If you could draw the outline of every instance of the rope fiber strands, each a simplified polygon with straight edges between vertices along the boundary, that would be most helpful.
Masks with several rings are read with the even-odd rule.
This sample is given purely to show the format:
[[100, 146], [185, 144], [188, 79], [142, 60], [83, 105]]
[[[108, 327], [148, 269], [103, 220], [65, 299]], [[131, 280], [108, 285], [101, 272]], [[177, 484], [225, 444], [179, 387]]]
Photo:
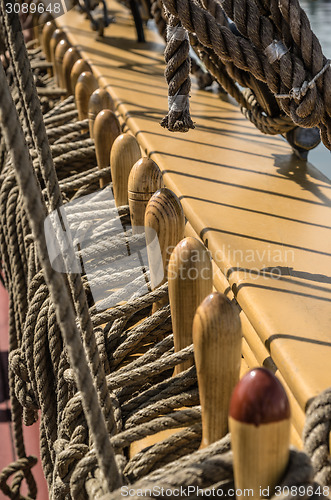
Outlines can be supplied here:
[[[219, 16], [220, 4], [215, 9], [215, 2], [198, 2], [194, 0], [163, 0], [163, 6], [199, 43], [198, 54], [208, 69], [220, 84], [228, 77], [240, 82], [244, 75], [250, 75], [259, 81], [265, 83], [276, 100], [279, 108], [279, 118], [287, 117], [294, 126], [311, 128], [318, 127], [324, 144], [331, 150], [331, 97], [330, 84], [331, 72], [330, 61], [323, 56], [321, 46], [312, 31], [307, 17], [297, 0], [277, 3], [271, 0], [270, 6], [251, 0], [224, 0], [221, 5], [226, 15]], [[244, 113], [257, 125], [256, 113]], [[229, 83], [227, 90], [238, 99], [238, 87], [231, 92]], [[229, 26], [226, 16], [236, 24], [234, 29]], [[251, 86], [245, 76], [246, 86], [254, 91], [255, 85]], [[261, 130], [267, 132], [267, 128], [258, 125]], [[282, 133], [282, 124], [280, 123], [280, 133]], [[244, 108], [251, 110], [251, 105]]]
[[[100, 170], [95, 165], [94, 144], [85, 132], [87, 122], [77, 120], [72, 97], [60, 102], [57, 97], [43, 119], [29, 61], [34, 58], [27, 54], [16, 17], [8, 18], [2, 1], [3, 37], [6, 44], [24, 65], [16, 64], [5, 71], [0, 64], [0, 111], [1, 135], [4, 139], [4, 156], [0, 171], [0, 239], [1, 265], [10, 299], [10, 333], [9, 378], [16, 460], [0, 473], [0, 490], [10, 498], [24, 498], [19, 489], [24, 479], [28, 485], [28, 499], [38, 497], [33, 475], [34, 457], [27, 456], [24, 444], [22, 425], [33, 425], [39, 418], [41, 460], [51, 499], [121, 498], [123, 486], [153, 491], [154, 486], [169, 488], [175, 497], [177, 487], [221, 488], [227, 499], [234, 484], [229, 435], [201, 450], [201, 413], [195, 365], [174, 375], [174, 367], [194, 358], [193, 344], [175, 352], [169, 304], [151, 313], [152, 305], [168, 297], [168, 283], [151, 292], [148, 271], [143, 272], [144, 288], [142, 295], [138, 274], [144, 266], [136, 264], [127, 272], [120, 264], [128, 248], [141, 250], [145, 236], [131, 232], [128, 206], [104, 208], [110, 186], [100, 189], [99, 180], [110, 174], [110, 167]], [[330, 411], [322, 399], [320, 415], [307, 430], [307, 450], [312, 456], [313, 468], [307, 455], [292, 449], [289, 464], [282, 485], [288, 486], [286, 498], [314, 498], [320, 495], [298, 494], [299, 486], [314, 488], [313, 470], [321, 484], [329, 484], [325, 445], [321, 462], [317, 448], [322, 447], [328, 435]], [[89, 242], [88, 246], [81, 245], [73, 256], [76, 260], [52, 259], [46, 241], [45, 224], [54, 214], [71, 227], [79, 242]], [[165, 429], [173, 429], [173, 434], [130, 457], [129, 448], [135, 442]], [[108, 285], [116, 291], [96, 302], [94, 292]], [[124, 297], [125, 285], [139, 284], [128, 300]], [[74, 272], [69, 267], [56, 270], [61, 265], [74, 262], [79, 266]], [[109, 266], [111, 276], [106, 280], [103, 266]], [[324, 429], [314, 438], [315, 428], [322, 424]], [[45, 70], [38, 68], [38, 75], [42, 78]], [[26, 109], [28, 98], [32, 101], [30, 110]], [[97, 229], [93, 224], [95, 217], [99, 220]], [[196, 491], [189, 495], [192, 500], [197, 496]], [[117, 222], [123, 231], [119, 237]]]
[[[1, 122], [8, 124], [4, 130], [5, 140], [17, 173], [17, 180], [23, 194], [23, 200], [31, 225], [32, 233], [37, 245], [39, 258], [45, 274], [45, 278], [50, 290], [51, 296], [55, 305], [57, 317], [62, 334], [67, 346], [69, 357], [77, 378], [77, 384], [82, 394], [87, 418], [91, 429], [94, 428], [93, 438], [105, 478], [111, 488], [121, 484], [120, 478], [115, 461], [113, 450], [110, 444], [96, 390], [88, 366], [86, 356], [75, 321], [74, 314], [63, 277], [52, 268], [48, 259], [47, 249], [43, 227], [46, 214], [41, 199], [40, 188], [32, 168], [31, 162], [16, 112], [13, 112], [13, 104], [6, 81], [2, 66], [0, 75], [2, 92], [1, 99]], [[29, 198], [25, 193], [30, 193]]]
[[311, 458], [315, 474], [315, 479], [322, 484], [331, 484], [331, 469], [330, 446], [328, 442], [331, 430], [331, 389], [329, 388], [323, 392], [309, 405], [303, 435], [304, 446], [305, 450]]

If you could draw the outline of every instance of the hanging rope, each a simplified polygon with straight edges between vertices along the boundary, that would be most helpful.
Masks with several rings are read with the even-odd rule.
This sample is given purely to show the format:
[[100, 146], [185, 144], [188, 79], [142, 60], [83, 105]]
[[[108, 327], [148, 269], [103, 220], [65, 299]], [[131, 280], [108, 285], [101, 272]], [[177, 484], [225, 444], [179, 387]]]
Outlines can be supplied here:
[[[331, 75], [331, 69], [328, 61], [323, 55], [319, 44], [311, 29], [306, 16], [296, 1], [292, 10], [288, 1], [280, 4], [280, 10], [271, 2], [272, 17], [266, 16], [266, 7], [260, 3], [256, 4], [253, 0], [223, 0], [222, 7], [227, 15], [235, 24], [239, 32], [235, 34], [224, 24], [220, 15], [216, 12], [214, 2], [202, 5], [192, 0], [163, 0], [163, 5], [181, 24], [189, 33], [194, 34], [201, 46], [213, 52], [225, 66], [231, 63], [237, 68], [249, 73], [259, 80], [267, 84], [272, 94], [277, 97], [279, 106], [295, 125], [302, 127], [320, 127], [323, 143], [331, 150], [331, 100], [329, 79]], [[208, 69], [216, 76], [218, 67], [211, 63], [211, 58], [206, 56], [206, 52], [202, 50], [203, 60], [209, 62]], [[290, 46], [298, 43], [301, 53], [291, 52], [282, 41], [292, 42]], [[257, 123], [257, 114], [245, 107], [247, 116]], [[301, 41], [311, 39], [312, 46]], [[298, 18], [303, 23], [298, 30]], [[267, 128], [261, 124], [262, 131], [266, 132]], [[316, 49], [317, 58], [311, 57]], [[280, 115], [280, 121], [286, 121]], [[289, 29], [285, 23], [289, 22]]]
[[175, 16], [169, 16], [167, 32], [167, 45], [165, 51], [165, 60], [167, 64], [165, 74], [168, 85], [168, 102], [169, 110], [167, 115], [161, 122], [162, 126], [173, 132], [185, 132], [194, 127], [189, 111], [189, 93], [191, 85], [189, 75], [190, 69], [189, 46], [188, 36], [185, 30]]
[[[0, 100], [1, 116], [1, 124], [6, 124], [4, 131], [5, 140], [15, 168], [18, 182], [22, 192], [26, 211], [29, 217], [34, 238], [37, 243], [39, 257], [43, 267], [53, 300], [56, 305], [56, 310], [62, 334], [66, 341], [72, 365], [75, 369], [79, 387], [83, 394], [85, 411], [87, 412], [87, 419], [91, 428], [101, 466], [110, 488], [119, 485], [121, 481], [118, 473], [109, 439], [91, 376], [85, 361], [85, 354], [75, 322], [70, 300], [67, 295], [65, 282], [62, 276], [54, 271], [49, 262], [43, 226], [46, 215], [44, 206], [42, 205], [40, 189], [35, 176], [14, 105], [7, 84], [5, 74], [1, 64], [0, 73], [0, 79], [2, 91]], [[55, 186], [57, 182], [52, 182], [54, 175], [50, 165], [49, 175], [46, 185]], [[19, 22], [13, 22], [12, 28], [18, 29], [17, 39], [22, 31], [18, 28]], [[30, 104], [32, 109], [39, 107], [34, 98]], [[94, 350], [94, 358], [97, 352], [94, 342], [90, 348]], [[45, 165], [51, 164], [46, 156]], [[58, 204], [56, 195], [53, 206]], [[98, 360], [96, 371], [101, 364]], [[4, 15], [2, 3], [1, 5], [2, 15]], [[81, 316], [81, 320], [86, 322], [85, 318]], [[111, 406], [107, 409], [111, 412]], [[29, 61], [25, 57], [25, 62]], [[34, 125], [38, 127], [38, 122]], [[112, 471], [111, 476], [108, 471]]]

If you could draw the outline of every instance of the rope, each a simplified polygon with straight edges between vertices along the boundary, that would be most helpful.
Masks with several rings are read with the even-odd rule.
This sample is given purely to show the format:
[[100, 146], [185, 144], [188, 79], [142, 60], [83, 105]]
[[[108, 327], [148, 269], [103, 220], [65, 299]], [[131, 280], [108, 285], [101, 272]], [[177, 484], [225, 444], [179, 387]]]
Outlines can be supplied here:
[[294, 99], [299, 101], [307, 94], [308, 90], [313, 89], [316, 85], [317, 80], [322, 76], [331, 65], [331, 61], [328, 59], [325, 65], [310, 81], [304, 81], [301, 87], [296, 87], [291, 89], [288, 94], [274, 94], [279, 99]]
[[[49, 420], [53, 418], [54, 402], [43, 400], [42, 381], [46, 375], [45, 371], [46, 367], [43, 362], [48, 359], [47, 365], [53, 364], [52, 372], [61, 374], [68, 369], [68, 364], [61, 364], [58, 354], [64, 352], [57, 331], [54, 309], [50, 316], [50, 303], [48, 299], [48, 290], [42, 283], [42, 275], [38, 274], [31, 282], [29, 297], [30, 314], [27, 319], [26, 340], [36, 339], [35, 345], [29, 341], [24, 343], [25, 358], [28, 363], [25, 369], [25, 362], [20, 356], [20, 351], [17, 352], [17, 363], [13, 354], [12, 362], [17, 377], [16, 384], [16, 391], [21, 394], [22, 379], [25, 379], [26, 389], [21, 398], [21, 402], [24, 406], [25, 411], [31, 401], [37, 400], [36, 408], [42, 405], [41, 450], [45, 473], [49, 483], [51, 491], [58, 493], [59, 484], [56, 478], [63, 475], [68, 469], [63, 469], [61, 464], [65, 462], [65, 455], [58, 456], [56, 449], [52, 447], [52, 443], [59, 440], [53, 434], [57, 426]], [[126, 311], [128, 315], [128, 325], [133, 314], [145, 309], [157, 299], [167, 294], [167, 287], [165, 286], [160, 290], [151, 293], [149, 298], [144, 297], [140, 304], [135, 299], [128, 307], [122, 308], [121, 314]], [[147, 319], [148, 326], [145, 333], [139, 326], [136, 330], [140, 343], [158, 327], [165, 332], [169, 330], [169, 323], [164, 324], [164, 318], [170, 315], [167, 307], [164, 316], [162, 312], [152, 319]], [[115, 355], [116, 363], [119, 363], [133, 351], [138, 342], [131, 332], [131, 340], [126, 342]], [[70, 397], [63, 401], [63, 391], [57, 382], [57, 391], [58, 407], [62, 409], [57, 412], [63, 417], [66, 406], [70, 401]], [[78, 184], [83, 186], [89, 179], [83, 179], [82, 174], [75, 174], [65, 186], [70, 190], [75, 189]], [[52, 147], [53, 157], [61, 154], [66, 154], [71, 146], [67, 144]], [[47, 332], [48, 332], [50, 349], [47, 356], [44, 351]], [[95, 169], [87, 175], [93, 179], [100, 178], [100, 174]], [[67, 491], [67, 486], [61, 487], [59, 491]], [[127, 214], [127, 208], [122, 212], [120, 208], [120, 213]], [[58, 418], [57, 425], [63, 421]], [[31, 348], [35, 350], [35, 354], [31, 353]], [[30, 390], [30, 378], [33, 382]], [[73, 384], [69, 380], [68, 387]], [[48, 392], [53, 392], [46, 386]], [[155, 335], [159, 336], [159, 329]], [[37, 321], [32, 320], [37, 316]], [[61, 435], [61, 429], [57, 435]], [[14, 202], [11, 207], [15, 207]], [[59, 357], [64, 360], [64, 356]], [[26, 397], [30, 395], [30, 399]]]
[[[272, 17], [267, 16], [265, 3], [256, 3], [252, 0], [223, 0], [222, 7], [229, 18], [234, 21], [238, 31], [235, 35], [224, 22], [223, 17], [217, 11], [213, 1], [202, 5], [192, 0], [163, 0], [163, 7], [191, 34], [195, 36], [202, 48], [199, 52], [208, 69], [219, 81], [221, 80], [219, 66], [215, 64], [215, 56], [227, 67], [229, 62], [241, 71], [247, 72], [259, 80], [266, 83], [274, 96], [279, 97], [278, 102], [283, 111], [295, 125], [302, 127], [319, 127], [324, 144], [331, 150], [331, 101], [329, 80], [331, 73], [329, 62], [323, 55], [317, 39], [312, 32], [307, 18], [297, 1], [293, 5], [287, 1], [281, 2], [279, 9], [272, 0]], [[246, 116], [265, 133], [274, 133], [279, 125], [281, 133], [290, 130], [290, 124], [279, 115], [279, 123], [261, 123], [261, 115], [244, 105]], [[299, 53], [292, 52], [280, 41], [284, 35], [290, 46], [297, 43], [300, 49]], [[239, 97], [238, 91], [228, 81], [228, 86]], [[302, 40], [311, 40], [312, 44], [303, 43]], [[302, 23], [298, 30], [298, 18]], [[312, 55], [316, 49], [316, 60]], [[173, 65], [178, 63], [175, 56]]]
[[308, 407], [303, 435], [304, 448], [306, 452], [311, 458], [314, 469], [315, 476], [315, 480], [319, 483], [326, 486], [331, 486], [331, 464], [330, 451], [331, 415], [331, 389], [329, 388], [316, 397]]
[[83, 395], [86, 414], [98, 452], [98, 458], [110, 488], [120, 484], [120, 479], [115, 462], [112, 447], [111, 447], [94, 386], [86, 361], [85, 354], [75, 322], [65, 284], [62, 276], [53, 270], [48, 260], [46, 243], [43, 228], [43, 222], [46, 217], [45, 210], [41, 202], [41, 194], [30, 161], [14, 105], [10, 95], [2, 65], [0, 71], [0, 79], [2, 91], [0, 100], [1, 118], [1, 123], [6, 125], [4, 129], [4, 135], [17, 175], [17, 181], [22, 192], [26, 211], [29, 216], [33, 233], [38, 249], [39, 256], [45, 273], [45, 279], [48, 284], [52, 298], [56, 306], [56, 311], [62, 334], [68, 348], [71, 363], [75, 370], [78, 385]]
[[169, 16], [167, 35], [167, 45], [165, 51], [165, 60], [167, 64], [165, 74], [168, 85], [168, 97], [169, 111], [165, 118], [161, 121], [161, 125], [171, 131], [187, 132], [190, 128], [194, 128], [189, 112], [189, 93], [191, 85], [189, 75], [190, 69], [189, 46], [188, 36], [185, 30], [175, 16]]
[[[221, 488], [225, 497], [229, 497], [229, 489], [234, 487], [229, 435], [205, 449], [198, 450], [201, 440], [201, 415], [195, 365], [173, 377], [173, 368], [185, 360], [193, 359], [193, 345], [174, 353], [170, 308], [166, 305], [150, 316], [152, 304], [168, 296], [168, 284], [139, 296], [139, 272], [143, 277], [141, 269], [135, 261], [129, 274], [121, 262], [128, 248], [144, 248], [144, 235], [132, 235], [129, 220], [129, 207], [104, 206], [108, 187], [100, 190], [98, 180], [110, 174], [110, 168], [99, 170], [95, 165], [94, 145], [86, 132], [87, 121], [78, 122], [72, 96], [61, 103], [56, 95], [45, 112], [44, 156], [49, 158], [46, 171], [33, 138], [35, 125], [26, 112], [23, 80], [33, 85], [27, 76], [12, 72], [11, 89], [22, 120], [20, 125], [2, 68], [0, 68], [0, 115], [6, 146], [0, 176], [0, 248], [4, 279], [10, 298], [10, 385], [15, 441], [18, 459], [0, 474], [0, 489], [11, 498], [23, 498], [20, 492], [22, 480], [26, 477], [29, 487], [28, 498], [36, 498], [36, 489], [31, 470], [36, 460], [25, 455], [22, 424], [31, 425], [40, 416], [40, 443], [42, 463], [51, 499], [88, 498], [121, 498], [121, 485], [152, 490], [154, 486], [173, 489], [197, 485], [207, 494], [210, 488]], [[312, 460], [314, 471], [306, 454], [292, 450], [288, 469], [281, 485], [290, 487], [288, 498], [300, 498], [292, 494], [291, 486], [314, 486], [313, 477], [322, 484], [328, 484], [330, 473], [327, 441], [330, 430], [330, 398], [328, 392], [313, 403], [307, 415], [306, 449]], [[267, 133], [277, 133], [277, 128], [292, 129], [294, 124], [285, 115], [266, 117], [252, 93], [238, 91], [232, 77], [246, 86], [251, 77], [227, 60], [222, 63], [212, 48], [202, 44], [198, 34], [190, 34], [190, 39], [213, 75], [235, 94], [250, 117]], [[78, 250], [75, 255], [83, 265], [81, 274], [62, 275], [53, 269], [48, 258], [43, 225], [47, 214], [46, 206], [60, 208], [72, 231], [90, 237], [89, 245]], [[179, 429], [174, 434], [128, 458], [128, 447], [135, 441], [157, 433], [165, 428]], [[228, 28], [224, 14], [217, 1], [207, 0], [198, 5], [202, 12], [211, 11], [219, 29]], [[28, 54], [46, 90], [54, 88], [54, 81], [46, 76], [40, 51]], [[120, 301], [133, 282], [136, 286], [128, 301], [105, 310], [111, 300]], [[109, 277], [97, 266], [92, 275], [85, 270], [85, 262], [110, 266]], [[107, 294], [95, 303], [94, 292], [105, 287], [118, 289], [114, 295]], [[269, 6], [276, 26], [283, 25], [275, 2]], [[184, 53], [181, 41], [169, 41], [169, 54], [178, 43], [178, 53]], [[177, 18], [172, 18], [173, 27], [179, 27], [187, 44], [186, 34]], [[262, 1], [255, 6], [267, 12], [267, 6]], [[246, 43], [242, 37], [237, 37], [239, 46]], [[116, 230], [117, 224], [124, 228], [120, 235]], [[289, 28], [286, 39], [293, 39]], [[27, 138], [28, 146], [24, 143], [23, 132]], [[92, 227], [97, 216], [98, 227]], [[187, 67], [187, 53], [183, 61]], [[92, 193], [92, 198], [82, 198]]]
[[[18, 491], [21, 483], [24, 477], [23, 472], [30, 471], [33, 466], [37, 463], [37, 458], [32, 456], [28, 456], [30, 457], [21, 458], [14, 463], [9, 465], [3, 469], [0, 475], [0, 488], [3, 492], [3, 493], [11, 498], [17, 498], [27, 500], [31, 499], [36, 498], [36, 489], [32, 490], [33, 491], [29, 490], [27, 497], [18, 496]], [[14, 476], [13, 481], [10, 488], [7, 484], [7, 480], [12, 476]]]
[[291, 119], [284, 115], [280, 115], [276, 117], [272, 117], [268, 116], [258, 103], [253, 93], [246, 89], [241, 91], [234, 80], [238, 81], [241, 86], [247, 87], [248, 83], [245, 75], [240, 73], [236, 68], [228, 64], [223, 64], [221, 60], [209, 49], [202, 46], [193, 34], [190, 34], [190, 43], [197, 51], [201, 59], [210, 73], [214, 76], [217, 82], [237, 101], [244, 116], [248, 119], [262, 132], [266, 134], [284, 134], [295, 127]]

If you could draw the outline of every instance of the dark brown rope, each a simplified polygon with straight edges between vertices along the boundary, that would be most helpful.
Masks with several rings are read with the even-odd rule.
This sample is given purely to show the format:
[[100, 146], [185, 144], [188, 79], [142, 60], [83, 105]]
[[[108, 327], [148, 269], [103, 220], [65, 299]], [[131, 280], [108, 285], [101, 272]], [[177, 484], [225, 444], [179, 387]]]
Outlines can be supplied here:
[[190, 128], [194, 128], [193, 122], [190, 116], [189, 107], [189, 95], [191, 84], [189, 75], [190, 71], [189, 43], [188, 36], [178, 19], [170, 14], [169, 18], [167, 32], [167, 45], [165, 51], [165, 57], [166, 65], [165, 75], [168, 86], [168, 101], [169, 109], [168, 113], [161, 122], [162, 126], [173, 132], [187, 132]]

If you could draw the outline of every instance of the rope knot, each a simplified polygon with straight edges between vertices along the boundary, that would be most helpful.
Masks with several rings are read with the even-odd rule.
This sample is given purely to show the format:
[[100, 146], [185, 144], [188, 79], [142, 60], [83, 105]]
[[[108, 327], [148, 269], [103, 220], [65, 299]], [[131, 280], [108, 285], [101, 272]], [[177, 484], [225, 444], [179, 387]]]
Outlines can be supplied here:
[[[274, 94], [276, 98], [281, 100], [280, 105], [291, 118], [296, 125], [305, 128], [311, 128], [317, 125], [321, 128], [321, 118], [324, 113], [324, 107], [322, 97], [318, 91], [316, 83], [319, 78], [330, 68], [331, 60], [327, 60], [323, 67], [310, 81], [306, 80], [298, 87], [294, 87], [285, 94]], [[283, 102], [281, 101], [289, 98], [290, 103]], [[322, 136], [323, 140], [328, 140], [327, 137]]]
[[[33, 466], [37, 463], [37, 458], [34, 456], [30, 456], [21, 458], [13, 462], [3, 469], [0, 475], [0, 490], [7, 496], [11, 498], [19, 498], [23, 500], [26, 498], [35, 498], [35, 491], [29, 491], [28, 497], [23, 497], [20, 493], [20, 487], [23, 480], [31, 470]], [[6, 483], [11, 476], [13, 476], [13, 480], [11, 486]], [[33, 487], [35, 488], [35, 483], [33, 483]]]
[[68, 446], [61, 452], [59, 454], [57, 458], [57, 464], [59, 476], [63, 481], [68, 474], [72, 471], [79, 460], [80, 460], [88, 453], [89, 449], [88, 445], [81, 443], [68, 443]]
[[[305, 128], [312, 128], [318, 123], [319, 123], [323, 114], [323, 104], [321, 96], [318, 91], [316, 84], [312, 81], [304, 81], [300, 87], [293, 87], [288, 94], [276, 94], [275, 97], [279, 97], [281, 99], [280, 104], [284, 110], [291, 118], [297, 126]], [[283, 99], [289, 99], [288, 103]]]
[[300, 87], [294, 87], [290, 90], [288, 94], [275, 94], [275, 97], [279, 99], [293, 99], [299, 102], [307, 93], [307, 91], [316, 87], [316, 82], [325, 72], [331, 65], [331, 60], [327, 60], [326, 64], [323, 67], [310, 81], [304, 81]]
[[18, 377], [24, 382], [28, 382], [29, 380], [28, 373], [24, 358], [22, 353], [20, 349], [18, 348], [9, 353], [9, 365], [17, 377]]
[[24, 409], [23, 418], [25, 425], [31, 425], [37, 421], [38, 417], [37, 411], [39, 407], [37, 400], [30, 384], [28, 372], [23, 355], [20, 349], [16, 349], [9, 354], [9, 365], [15, 375], [15, 394], [17, 399], [23, 408]]
[[294, 87], [290, 90], [289, 94], [290, 98], [295, 99], [293, 100], [299, 101], [306, 95], [309, 89], [315, 87], [316, 83], [312, 82], [304, 81], [301, 87]]

